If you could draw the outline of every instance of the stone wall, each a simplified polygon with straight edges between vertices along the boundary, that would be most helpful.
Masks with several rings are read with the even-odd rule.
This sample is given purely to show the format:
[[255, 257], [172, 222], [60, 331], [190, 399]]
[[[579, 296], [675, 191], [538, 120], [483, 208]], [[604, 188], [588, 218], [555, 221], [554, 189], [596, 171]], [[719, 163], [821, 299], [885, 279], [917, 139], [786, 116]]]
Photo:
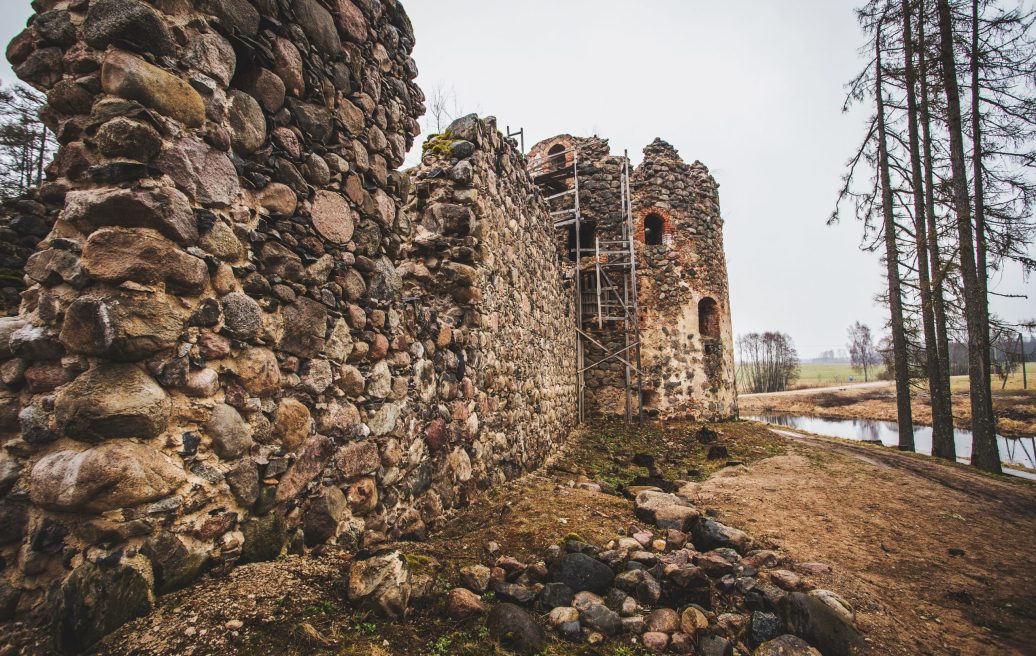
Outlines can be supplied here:
[[[643, 363], [645, 374], [645, 409], [657, 416], [684, 416], [715, 421], [737, 415], [733, 345], [728, 286], [717, 183], [702, 163], [686, 164], [672, 146], [658, 139], [644, 149], [644, 159], [631, 176], [637, 249]], [[646, 244], [644, 221], [652, 213], [662, 220], [662, 244]]]
[[[426, 142], [423, 162], [412, 174], [416, 189], [406, 213], [413, 222], [406, 252], [410, 259], [400, 267], [404, 275], [404, 296], [420, 308], [417, 331], [424, 348], [424, 365], [418, 364], [419, 371], [434, 364], [439, 387], [438, 394], [431, 380], [419, 390], [426, 415], [425, 440], [435, 452], [450, 453], [449, 459], [464, 465], [451, 473], [480, 486], [509, 479], [543, 462], [560, 444], [576, 420], [574, 305], [571, 290], [562, 284], [562, 271], [547, 205], [532, 184], [519, 150], [496, 129], [495, 120], [469, 116], [455, 122], [445, 133]], [[455, 380], [462, 384], [460, 400], [450, 401]]]
[[423, 111], [409, 20], [395, 0], [155, 0], [37, 1], [38, 14], [6, 50], [18, 76], [48, 94], [43, 116], [62, 144], [38, 193], [42, 214], [58, 214], [53, 227], [29, 262], [20, 316], [6, 321], [1, 330], [0, 616], [52, 617], [59, 648], [75, 651], [149, 606], [153, 595], [181, 587], [200, 574], [330, 541], [352, 546], [419, 531], [443, 512], [429, 481], [455, 487], [418, 435], [426, 407], [415, 380], [422, 350], [412, 331], [414, 307], [401, 298], [400, 254], [408, 178], [396, 172], [418, 131], [416, 119]]
[[413, 33], [402, 7], [392, 0], [254, 0], [54, 2], [39, 1], [40, 12], [7, 50], [17, 74], [49, 95], [44, 117], [62, 145], [33, 204], [13, 208], [47, 220], [37, 251], [27, 258], [20, 314], [0, 322], [0, 620], [16, 615], [52, 623], [58, 649], [75, 652], [149, 607], [155, 596], [185, 586], [202, 573], [332, 543], [349, 550], [391, 539], [419, 537], [481, 489], [536, 467], [558, 446], [575, 421], [573, 302], [564, 285], [547, 206], [534, 190], [519, 152], [488, 121], [467, 117], [451, 126], [452, 139], [436, 138], [415, 177], [396, 172], [417, 133], [424, 95], [414, 83]]

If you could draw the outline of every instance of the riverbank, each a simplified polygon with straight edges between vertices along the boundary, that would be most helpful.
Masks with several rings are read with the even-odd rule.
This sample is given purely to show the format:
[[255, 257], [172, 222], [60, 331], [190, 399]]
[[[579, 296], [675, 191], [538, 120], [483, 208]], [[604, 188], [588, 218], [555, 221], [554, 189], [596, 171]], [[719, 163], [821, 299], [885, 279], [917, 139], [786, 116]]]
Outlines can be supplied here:
[[[866, 387], [819, 391], [743, 396], [738, 400], [741, 416], [756, 416], [778, 414], [806, 416], [834, 419], [867, 419], [896, 422], [897, 416], [895, 390], [894, 386]], [[1036, 389], [998, 389], [993, 387], [994, 407], [998, 417], [998, 433], [1008, 437], [1027, 437], [1036, 435]], [[952, 396], [954, 423], [957, 428], [970, 429], [971, 419], [967, 381], [954, 380]], [[912, 405], [914, 425], [932, 426], [930, 396], [923, 390], [914, 393]]]

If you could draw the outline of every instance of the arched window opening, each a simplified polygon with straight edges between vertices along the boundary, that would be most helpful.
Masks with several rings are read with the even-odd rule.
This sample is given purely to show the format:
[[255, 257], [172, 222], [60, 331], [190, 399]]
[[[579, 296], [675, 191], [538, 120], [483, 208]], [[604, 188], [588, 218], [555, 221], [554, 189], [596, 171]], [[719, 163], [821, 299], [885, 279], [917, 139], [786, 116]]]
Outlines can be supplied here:
[[[579, 237], [579, 244], [582, 256], [585, 257], [591, 254], [595, 246], [596, 228], [596, 223], [589, 221], [584, 221], [580, 223]], [[568, 226], [568, 236], [567, 243], [568, 259], [573, 262], [576, 257], [576, 229], [575, 224]]]
[[565, 152], [566, 150], [564, 144], [558, 143], [551, 147], [548, 151], [548, 156], [551, 168], [559, 169], [565, 166], [566, 162]]
[[703, 339], [718, 339], [720, 336], [720, 321], [719, 308], [717, 303], [713, 298], [707, 297], [701, 300], [698, 305], [699, 332]]
[[644, 240], [646, 245], [653, 246], [663, 245], [664, 221], [658, 214], [652, 213], [646, 216], [644, 220]]

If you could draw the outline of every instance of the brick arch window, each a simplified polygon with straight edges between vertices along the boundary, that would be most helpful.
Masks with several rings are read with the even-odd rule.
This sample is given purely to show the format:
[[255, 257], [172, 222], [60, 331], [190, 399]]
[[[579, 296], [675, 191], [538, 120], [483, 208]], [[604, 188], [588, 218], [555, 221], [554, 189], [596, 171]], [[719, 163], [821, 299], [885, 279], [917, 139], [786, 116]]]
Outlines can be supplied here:
[[565, 152], [567, 149], [563, 143], [558, 143], [549, 148], [547, 153], [550, 166], [555, 169], [560, 169], [566, 165], [567, 158]]
[[665, 220], [657, 213], [648, 213], [644, 220], [644, 244], [651, 246], [659, 246], [663, 244], [665, 228]]
[[720, 317], [718, 304], [714, 298], [706, 297], [699, 302], [698, 308], [699, 333], [703, 338], [710, 339], [718, 339], [720, 336]]

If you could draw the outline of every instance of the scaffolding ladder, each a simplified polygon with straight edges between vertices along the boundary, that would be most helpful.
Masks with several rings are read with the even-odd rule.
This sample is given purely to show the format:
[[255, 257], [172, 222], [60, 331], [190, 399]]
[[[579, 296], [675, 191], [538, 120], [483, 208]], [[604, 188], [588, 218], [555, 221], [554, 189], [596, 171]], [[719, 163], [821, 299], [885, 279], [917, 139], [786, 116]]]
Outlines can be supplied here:
[[[633, 241], [633, 226], [628, 154], [624, 153], [620, 169], [619, 239], [602, 240], [595, 235], [592, 247], [583, 246], [583, 219], [580, 202], [579, 150], [576, 146], [529, 161], [530, 176], [552, 206], [551, 216], [555, 229], [574, 236], [573, 260], [575, 265], [576, 339], [576, 358], [579, 422], [586, 421], [586, 373], [614, 361], [619, 361], [624, 369], [625, 413], [627, 422], [643, 421], [643, 389], [637, 293], [636, 259]], [[606, 330], [619, 340], [599, 340], [590, 333], [595, 326], [601, 337]], [[588, 345], [594, 345], [603, 354], [595, 360], [588, 356]], [[606, 343], [615, 341], [620, 344], [617, 348]]]

